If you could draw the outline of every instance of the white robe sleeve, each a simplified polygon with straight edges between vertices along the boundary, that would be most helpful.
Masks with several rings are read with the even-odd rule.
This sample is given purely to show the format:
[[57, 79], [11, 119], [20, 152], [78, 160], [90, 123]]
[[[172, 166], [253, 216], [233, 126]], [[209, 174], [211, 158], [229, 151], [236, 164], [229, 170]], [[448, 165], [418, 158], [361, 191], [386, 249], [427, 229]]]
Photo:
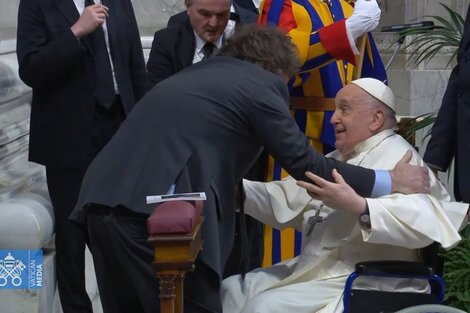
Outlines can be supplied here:
[[299, 231], [302, 230], [303, 211], [315, 205], [319, 205], [319, 201], [313, 200], [304, 189], [297, 186], [296, 181], [290, 177], [280, 181], [276, 181], [265, 183], [244, 180], [244, 187], [246, 195], [245, 206], [245, 213], [266, 224], [278, 229], [282, 229], [288, 227], [293, 227]]
[[369, 207], [372, 227], [369, 231], [362, 231], [364, 241], [372, 243], [388, 244], [392, 245], [401, 246], [412, 249], [419, 248], [429, 245], [434, 241], [438, 242], [445, 248], [450, 248], [457, 244], [461, 239], [458, 231], [460, 224], [469, 205], [461, 203], [438, 200], [430, 195], [418, 194], [411, 195], [395, 194], [387, 196], [375, 199], [367, 199]]
[[[400, 246], [412, 249], [420, 248], [428, 245], [434, 241], [438, 242], [445, 248], [450, 248], [456, 245], [461, 239], [458, 232], [466, 215], [468, 204], [455, 202], [451, 202], [450, 196], [443, 186], [436, 178], [429, 168], [431, 195], [423, 194], [416, 194], [406, 195], [397, 193], [373, 199], [367, 199], [369, 207], [372, 227], [369, 231], [362, 230], [363, 240], [367, 242]], [[392, 169], [411, 146], [402, 138], [398, 136], [393, 136], [386, 145], [382, 145], [369, 154], [361, 166], [385, 169]], [[413, 150], [413, 157], [409, 164], [427, 166], [417, 152]], [[383, 157], [386, 153], [387, 157]]]

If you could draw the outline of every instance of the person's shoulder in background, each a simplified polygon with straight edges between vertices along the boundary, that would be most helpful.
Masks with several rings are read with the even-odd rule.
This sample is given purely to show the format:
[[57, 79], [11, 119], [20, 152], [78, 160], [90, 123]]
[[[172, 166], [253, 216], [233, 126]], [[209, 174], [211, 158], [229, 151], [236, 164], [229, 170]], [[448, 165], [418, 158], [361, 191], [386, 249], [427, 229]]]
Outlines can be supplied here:
[[[239, 21], [244, 24], [252, 23], [256, 23], [259, 15], [258, 10], [255, 6], [251, 0], [237, 0], [236, 4], [234, 1], [233, 5], [236, 13], [239, 17]], [[249, 7], [250, 2], [251, 3], [251, 7]], [[246, 2], [247, 4], [244, 3]]]
[[169, 19], [167, 23], [167, 27], [171, 27], [183, 24], [184, 23], [189, 19], [186, 11], [183, 11], [176, 14], [172, 15]]
[[[257, 3], [259, 6], [259, 1], [257, 0], [237, 0], [233, 1], [235, 7], [237, 10], [237, 6], [240, 8], [244, 9], [253, 13], [257, 16], [259, 13], [259, 9], [258, 11]], [[254, 3], [256, 2], [257, 4]]]

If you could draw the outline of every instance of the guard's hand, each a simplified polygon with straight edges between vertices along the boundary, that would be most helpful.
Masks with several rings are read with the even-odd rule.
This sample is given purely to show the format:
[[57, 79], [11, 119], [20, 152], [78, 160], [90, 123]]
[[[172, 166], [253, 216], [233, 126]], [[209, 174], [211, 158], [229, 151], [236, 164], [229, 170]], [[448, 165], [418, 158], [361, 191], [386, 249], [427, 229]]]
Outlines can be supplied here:
[[94, 4], [96, 5], [85, 6], [84, 10], [79, 18], [71, 28], [71, 30], [78, 39], [83, 37], [94, 31], [97, 27], [101, 27], [105, 20], [108, 15], [108, 7], [101, 4]]
[[376, 0], [357, 0], [355, 3], [353, 12], [351, 16], [346, 20], [346, 27], [350, 32], [354, 39], [356, 39], [363, 34], [371, 31], [377, 27], [380, 20], [380, 16], [381, 12]]
[[333, 169], [332, 176], [335, 182], [330, 182], [310, 172], [305, 173], [306, 177], [310, 179], [313, 183], [309, 183], [301, 180], [297, 181], [297, 185], [306, 189], [310, 196], [315, 199], [320, 200], [326, 205], [331, 208], [349, 213], [358, 216], [364, 211], [366, 204], [366, 200], [357, 194], [345, 181], [342, 176], [338, 173], [336, 169]]
[[390, 173], [392, 180], [392, 192], [397, 192], [405, 194], [420, 193], [430, 193], [430, 179], [428, 169], [422, 166], [410, 165], [409, 162], [412, 157], [412, 153], [410, 149], [407, 152], [397, 164], [394, 169], [390, 171]]

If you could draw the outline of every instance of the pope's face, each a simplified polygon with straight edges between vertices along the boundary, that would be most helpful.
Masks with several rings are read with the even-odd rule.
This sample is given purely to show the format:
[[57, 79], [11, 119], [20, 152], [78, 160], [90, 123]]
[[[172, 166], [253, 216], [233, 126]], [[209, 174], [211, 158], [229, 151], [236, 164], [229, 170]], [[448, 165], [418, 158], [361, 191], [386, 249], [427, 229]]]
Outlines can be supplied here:
[[366, 102], [368, 98], [368, 94], [359, 87], [353, 84], [349, 84], [339, 91], [335, 99], [336, 109], [330, 120], [334, 127], [336, 140], [335, 147], [342, 155], [347, 157], [349, 155], [353, 152], [356, 145], [368, 138], [372, 135], [369, 126], [373, 118], [373, 110]]
[[194, 31], [203, 39], [207, 42], [214, 43], [219, 37], [223, 35], [226, 26], [230, 15], [231, 0], [187, 0], [187, 13]]

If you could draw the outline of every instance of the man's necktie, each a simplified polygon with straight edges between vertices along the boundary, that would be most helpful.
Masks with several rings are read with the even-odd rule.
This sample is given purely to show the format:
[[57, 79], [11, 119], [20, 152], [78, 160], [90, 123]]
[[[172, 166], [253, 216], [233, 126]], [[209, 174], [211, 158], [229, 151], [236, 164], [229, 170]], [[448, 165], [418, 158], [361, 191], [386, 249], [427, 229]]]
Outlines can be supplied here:
[[[98, 103], [106, 108], [110, 108], [114, 100], [115, 94], [111, 65], [103, 31], [102, 26], [98, 26], [93, 32], [88, 35], [93, 52], [94, 72], [94, 79], [95, 97]], [[85, 0], [85, 5], [87, 6], [95, 4], [92, 0]]]
[[208, 58], [212, 56], [214, 54], [214, 50], [216, 49], [215, 45], [212, 43], [207, 42], [203, 47], [203, 49], [202, 50], [204, 55], [203, 60]]

